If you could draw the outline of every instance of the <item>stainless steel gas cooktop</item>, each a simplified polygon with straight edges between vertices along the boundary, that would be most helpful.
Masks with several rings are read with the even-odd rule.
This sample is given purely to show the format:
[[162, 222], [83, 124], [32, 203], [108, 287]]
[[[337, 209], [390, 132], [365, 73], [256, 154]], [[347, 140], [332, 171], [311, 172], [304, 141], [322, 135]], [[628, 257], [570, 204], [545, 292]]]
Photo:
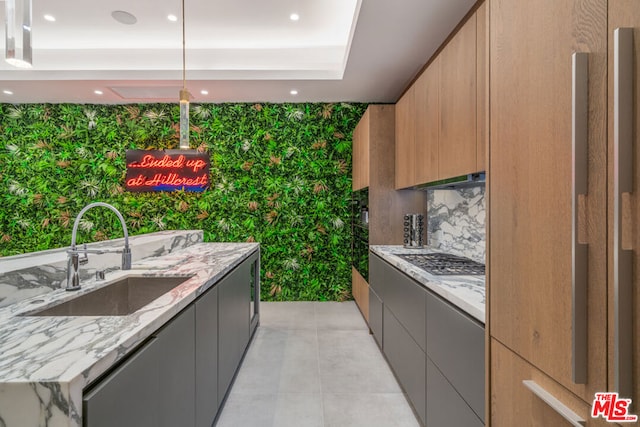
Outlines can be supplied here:
[[442, 253], [429, 253], [427, 254], [397, 254], [397, 256], [422, 269], [429, 273], [436, 275], [485, 275], [485, 265], [463, 257]]

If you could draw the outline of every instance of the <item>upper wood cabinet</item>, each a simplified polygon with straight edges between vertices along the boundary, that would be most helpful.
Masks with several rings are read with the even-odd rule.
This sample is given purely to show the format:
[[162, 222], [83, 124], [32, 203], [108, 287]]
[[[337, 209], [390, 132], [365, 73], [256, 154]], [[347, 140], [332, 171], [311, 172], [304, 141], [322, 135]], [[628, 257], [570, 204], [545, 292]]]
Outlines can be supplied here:
[[352, 162], [353, 166], [352, 187], [354, 191], [369, 187], [369, 134], [370, 114], [368, 109], [367, 109], [353, 132], [353, 151]]
[[396, 104], [396, 188], [400, 189], [485, 170], [485, 163], [488, 134], [488, 37], [487, 6], [483, 3], [469, 17], [438, 55], [433, 58], [427, 67]]
[[438, 161], [439, 179], [458, 176], [477, 171], [476, 164], [476, 59], [476, 16], [474, 13], [445, 47], [440, 55], [440, 113], [438, 151]]
[[476, 167], [477, 171], [485, 171], [487, 162], [489, 141], [489, 23], [488, 0], [479, 6], [476, 12], [476, 157]]
[[404, 188], [409, 187], [415, 184], [416, 168], [416, 160], [415, 156], [416, 146], [416, 125], [415, 102], [415, 86], [411, 86], [407, 91], [396, 103], [396, 109], [395, 118], [396, 122], [395, 131], [395, 184], [396, 188]]
[[439, 180], [438, 157], [439, 149], [438, 145], [439, 135], [440, 107], [439, 99], [440, 69], [440, 58], [436, 57], [432, 65], [426, 69], [414, 84], [414, 113], [416, 117], [415, 150], [416, 155], [412, 157], [415, 164], [412, 184], [429, 182]]

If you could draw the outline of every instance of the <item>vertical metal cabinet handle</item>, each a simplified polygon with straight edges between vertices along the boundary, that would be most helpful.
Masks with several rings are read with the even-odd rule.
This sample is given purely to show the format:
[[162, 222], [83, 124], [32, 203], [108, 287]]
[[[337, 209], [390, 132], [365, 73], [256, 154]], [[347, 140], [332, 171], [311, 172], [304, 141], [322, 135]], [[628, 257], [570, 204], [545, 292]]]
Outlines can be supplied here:
[[587, 325], [588, 245], [579, 243], [579, 202], [580, 196], [586, 196], [588, 189], [588, 110], [589, 106], [588, 97], [588, 54], [581, 52], [572, 54], [572, 378], [574, 383], [583, 384], [587, 383], [587, 357], [588, 353], [587, 348], [588, 337]]
[[546, 390], [532, 380], [524, 380], [521, 382], [539, 398], [571, 424], [575, 427], [582, 427], [586, 426], [586, 421], [574, 412]]
[[632, 370], [633, 366], [633, 316], [632, 251], [623, 249], [622, 210], [622, 202], [623, 194], [633, 192], [633, 119], [634, 67], [633, 28], [619, 28], [614, 31], [614, 222], [613, 226], [614, 302], [615, 329], [614, 344], [614, 388], [622, 396], [630, 398], [633, 390]]

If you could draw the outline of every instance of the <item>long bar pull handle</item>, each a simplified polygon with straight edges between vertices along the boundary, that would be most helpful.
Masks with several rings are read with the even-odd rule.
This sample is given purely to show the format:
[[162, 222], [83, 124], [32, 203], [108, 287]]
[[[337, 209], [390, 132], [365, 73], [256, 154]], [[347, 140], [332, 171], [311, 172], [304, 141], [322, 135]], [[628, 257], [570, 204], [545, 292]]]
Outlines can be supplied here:
[[587, 382], [588, 363], [587, 358], [587, 345], [588, 339], [587, 320], [588, 245], [579, 242], [579, 224], [580, 198], [586, 196], [588, 187], [588, 54], [580, 52], [572, 54], [572, 378], [574, 383], [583, 384]]
[[565, 405], [545, 389], [532, 380], [524, 380], [521, 382], [539, 398], [571, 424], [573, 427], [586, 427], [586, 421]]
[[623, 249], [622, 199], [624, 193], [631, 193], [633, 189], [633, 94], [634, 68], [633, 61], [634, 53], [632, 28], [619, 28], [614, 31], [614, 226], [613, 242], [614, 286], [614, 324], [615, 328], [614, 343], [614, 388], [621, 396], [629, 398], [632, 396], [633, 384], [632, 376], [633, 362], [633, 320], [632, 251]]

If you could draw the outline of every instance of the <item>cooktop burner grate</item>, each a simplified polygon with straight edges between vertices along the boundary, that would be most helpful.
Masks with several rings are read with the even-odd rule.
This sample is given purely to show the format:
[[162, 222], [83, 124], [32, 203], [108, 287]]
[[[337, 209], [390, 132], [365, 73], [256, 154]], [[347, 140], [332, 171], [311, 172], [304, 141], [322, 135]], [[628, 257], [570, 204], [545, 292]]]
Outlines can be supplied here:
[[430, 253], [428, 254], [398, 254], [397, 256], [430, 273], [436, 275], [485, 275], [485, 265], [466, 258], [449, 254], [439, 253]]

